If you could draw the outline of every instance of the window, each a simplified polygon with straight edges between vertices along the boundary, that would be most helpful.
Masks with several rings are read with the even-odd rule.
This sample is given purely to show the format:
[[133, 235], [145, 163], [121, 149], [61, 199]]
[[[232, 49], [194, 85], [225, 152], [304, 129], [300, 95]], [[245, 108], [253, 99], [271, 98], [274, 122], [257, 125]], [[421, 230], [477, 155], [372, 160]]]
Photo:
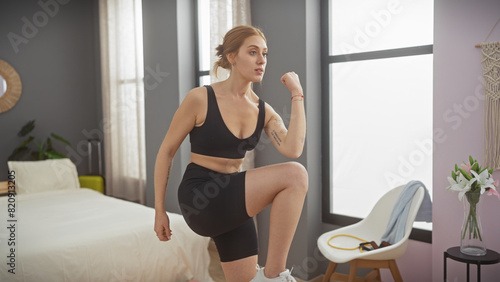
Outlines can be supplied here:
[[[380, 197], [389, 190], [412, 180], [422, 180], [432, 196], [432, 128], [433, 1], [389, 0], [364, 0], [360, 1], [338, 0], [323, 0], [322, 5], [322, 47], [324, 108], [323, 113], [325, 122], [323, 149], [328, 155], [323, 164], [324, 185], [323, 220], [338, 225], [351, 224], [366, 216]], [[415, 223], [417, 239], [430, 242], [431, 223]]]
[[198, 0], [197, 3], [197, 35], [198, 45], [197, 43], [198, 51], [198, 69], [197, 74], [198, 82], [198, 86], [210, 84], [210, 70], [211, 68], [210, 59], [210, 0]]
[[246, 1], [218, 0], [196, 0], [197, 9], [197, 49], [197, 63], [198, 65], [197, 70], [198, 86], [202, 85], [206, 85], [224, 78], [223, 71], [219, 72], [220, 78], [216, 79], [210, 72], [213, 65], [216, 59], [215, 52], [215, 47], [222, 43], [222, 39], [225, 33], [231, 29], [235, 24], [245, 24], [250, 17], [248, 9], [249, 5]]

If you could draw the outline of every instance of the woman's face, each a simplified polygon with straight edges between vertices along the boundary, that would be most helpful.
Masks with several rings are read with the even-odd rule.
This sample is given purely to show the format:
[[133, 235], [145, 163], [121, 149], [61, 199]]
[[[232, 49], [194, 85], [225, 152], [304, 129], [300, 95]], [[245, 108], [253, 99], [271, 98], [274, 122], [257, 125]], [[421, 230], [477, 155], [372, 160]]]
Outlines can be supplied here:
[[244, 78], [252, 82], [258, 82], [262, 81], [267, 61], [267, 55], [268, 49], [265, 41], [262, 37], [258, 36], [252, 36], [247, 38], [239, 49], [238, 53], [234, 56], [233, 61], [232, 73], [235, 72]]

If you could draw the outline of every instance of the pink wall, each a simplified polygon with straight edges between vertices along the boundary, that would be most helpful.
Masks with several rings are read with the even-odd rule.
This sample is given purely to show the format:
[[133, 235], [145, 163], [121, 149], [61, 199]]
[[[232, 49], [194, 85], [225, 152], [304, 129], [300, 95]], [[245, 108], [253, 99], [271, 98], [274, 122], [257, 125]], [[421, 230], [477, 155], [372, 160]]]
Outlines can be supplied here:
[[[434, 69], [434, 125], [435, 133], [433, 189], [433, 233], [432, 256], [432, 281], [443, 281], [443, 253], [447, 248], [461, 244], [459, 235], [463, 217], [463, 208], [455, 192], [444, 190], [448, 183], [446, 178], [450, 173], [455, 163], [465, 161], [471, 154], [482, 163], [483, 157], [483, 113], [483, 95], [481, 59], [481, 50], [473, 46], [483, 41], [490, 30], [500, 16], [500, 0], [478, 0], [474, 1], [458, 0], [435, 0]], [[482, 196], [483, 208], [481, 217], [487, 248], [500, 252], [500, 226], [498, 219], [500, 212], [500, 201], [495, 197]], [[466, 264], [448, 260], [448, 281], [466, 281]], [[497, 281], [500, 276], [500, 264], [482, 266], [482, 281]], [[500, 41], [500, 23], [487, 41]], [[471, 281], [475, 281], [476, 267], [471, 266]], [[500, 171], [493, 175], [500, 180]]]
[[[460, 245], [460, 233], [463, 217], [463, 208], [457, 193], [445, 190], [448, 185], [447, 178], [456, 162], [460, 163], [472, 155], [481, 162], [483, 161], [483, 132], [484, 96], [482, 80], [481, 50], [473, 46], [483, 41], [490, 30], [500, 16], [500, 0], [435, 0], [434, 47], [434, 107], [433, 114], [435, 134], [434, 138], [433, 175], [433, 244], [411, 241], [407, 252], [397, 262], [405, 282], [430, 281], [443, 281], [443, 252], [450, 247]], [[482, 196], [481, 220], [487, 247], [500, 253], [500, 200], [495, 197]], [[448, 281], [458, 282], [466, 280], [466, 265], [452, 260], [448, 259]], [[482, 281], [499, 281], [500, 273], [500, 264], [484, 265], [481, 269]], [[487, 41], [500, 41], [500, 23], [494, 30]], [[382, 273], [383, 281], [394, 281], [387, 270]], [[471, 281], [476, 281], [476, 266], [471, 266]], [[494, 179], [500, 179], [500, 170], [494, 173]]]

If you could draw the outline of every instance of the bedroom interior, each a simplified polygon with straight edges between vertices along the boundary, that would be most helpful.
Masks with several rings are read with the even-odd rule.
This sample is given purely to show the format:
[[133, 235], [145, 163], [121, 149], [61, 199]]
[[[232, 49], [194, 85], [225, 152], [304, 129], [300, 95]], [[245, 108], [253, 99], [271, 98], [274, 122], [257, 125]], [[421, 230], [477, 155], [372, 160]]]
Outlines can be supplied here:
[[[73, 145], [63, 149], [75, 166], [78, 175], [88, 174], [87, 138], [102, 137], [105, 129], [102, 96], [101, 47], [98, 0], [51, 0], [29, 1], [5, 0], [0, 5], [0, 59], [10, 64], [19, 75], [23, 90], [15, 106], [0, 115], [0, 185], [0, 191], [9, 177], [7, 159], [20, 140], [15, 134], [28, 120], [36, 119], [38, 124], [32, 133], [36, 136], [45, 136], [57, 131]], [[433, 87], [433, 129], [432, 178], [433, 220], [432, 243], [410, 239], [405, 254], [396, 260], [403, 281], [443, 281], [443, 251], [460, 244], [459, 235], [463, 217], [462, 203], [446, 189], [451, 167], [472, 155], [483, 161], [483, 109], [484, 99], [480, 48], [475, 48], [491, 30], [488, 41], [500, 41], [500, 25], [492, 29], [500, 12], [500, 2], [496, 0], [442, 0], [434, 2]], [[321, 114], [321, 51], [320, 16], [322, 0], [250, 0], [251, 22], [266, 33], [272, 51], [266, 77], [256, 90], [266, 102], [285, 114], [288, 100], [279, 82], [280, 74], [293, 68], [301, 77], [305, 92], [309, 94], [306, 105], [308, 128], [306, 147], [299, 160], [309, 171], [310, 188], [286, 266], [293, 269], [294, 276], [304, 281], [316, 281], [326, 273], [329, 262], [319, 251], [317, 241], [321, 234], [340, 227], [322, 221], [322, 185]], [[145, 141], [145, 180], [153, 179], [154, 159], [174, 112], [185, 94], [196, 84], [193, 54], [195, 50], [194, 2], [181, 0], [142, 0], [144, 75], [152, 87], [145, 88], [144, 121]], [[114, 224], [113, 230], [122, 232], [125, 239], [134, 238], [136, 246], [141, 246], [168, 262], [163, 271], [176, 267], [186, 281], [196, 265], [204, 275], [210, 271], [210, 243], [182, 229], [182, 222], [177, 223], [182, 234], [175, 245], [162, 246], [147, 239], [152, 233], [154, 193], [152, 181], [146, 181], [144, 205], [112, 198], [107, 201], [95, 193], [71, 189], [45, 192], [51, 205], [67, 209], [67, 198], [88, 199], [90, 205], [79, 211], [77, 202], [73, 210], [80, 219], [96, 226], [103, 233], [108, 219], [97, 219], [102, 210], [112, 206], [132, 212], [137, 211], [143, 222], [136, 216], [133, 222], [138, 226], [136, 235], [118, 219]], [[79, 277], [90, 277], [83, 271], [102, 262], [102, 266], [127, 265], [123, 268], [97, 269], [108, 281], [133, 279], [125, 269], [140, 269], [135, 259], [112, 261], [121, 252], [111, 249], [108, 239], [98, 235], [98, 245], [89, 247], [89, 253], [71, 259], [64, 251], [60, 257], [50, 255], [49, 251], [67, 242], [51, 241], [34, 247], [27, 242], [30, 220], [69, 216], [40, 205], [41, 198], [26, 194], [23, 200], [34, 202], [32, 206], [19, 204], [19, 229], [16, 234], [19, 244], [19, 255], [26, 254], [23, 245], [36, 251], [38, 258], [50, 263], [63, 263]], [[500, 242], [497, 238], [500, 231], [496, 216], [500, 211], [500, 203], [496, 197], [484, 197], [481, 218], [487, 248], [500, 252]], [[189, 160], [189, 143], [184, 143], [176, 156], [166, 202], [167, 212], [180, 213], [175, 193], [184, 169]], [[255, 167], [288, 161], [264, 143], [255, 153]], [[260, 253], [266, 253], [269, 210], [265, 210], [257, 217]], [[447, 267], [447, 281], [465, 281], [465, 264], [449, 260]], [[0, 239], [1, 279], [8, 274], [5, 260], [8, 253], [6, 238], [8, 229], [3, 228]], [[481, 267], [482, 281], [495, 281], [500, 274], [499, 264]], [[58, 3], [57, 13], [47, 13], [39, 3]], [[2, 197], [0, 217], [5, 227], [7, 221], [6, 198]], [[96, 233], [89, 229], [81, 232], [82, 240], [95, 237]], [[390, 271], [381, 269], [382, 281], [393, 281]], [[161, 275], [162, 268], [151, 262], [151, 275]], [[30, 213], [34, 209], [40, 211], [36, 218], [21, 217], [22, 212]], [[337, 271], [349, 273], [349, 264], [340, 264]], [[158, 251], [162, 248], [176, 254], [175, 259]], [[35, 185], [51, 183], [58, 178], [56, 172], [55, 176]], [[101, 250], [117, 254], [106, 259]], [[475, 277], [477, 270], [474, 266], [470, 268], [471, 277]], [[494, 171], [493, 177], [500, 180], [500, 172]], [[265, 264], [264, 257], [259, 257], [259, 264]], [[64, 230], [64, 226], [54, 226], [55, 230]], [[193, 248], [206, 245], [202, 251]], [[12, 43], [12, 33], [18, 35]]]

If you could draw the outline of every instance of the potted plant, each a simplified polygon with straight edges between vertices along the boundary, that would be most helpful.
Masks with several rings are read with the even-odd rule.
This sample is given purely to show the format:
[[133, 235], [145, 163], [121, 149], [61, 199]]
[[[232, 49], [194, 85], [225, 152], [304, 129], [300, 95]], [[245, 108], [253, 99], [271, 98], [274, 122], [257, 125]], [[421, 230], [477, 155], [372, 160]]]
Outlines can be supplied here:
[[[30, 160], [37, 160], [54, 159], [67, 158], [67, 156], [61, 153], [54, 149], [52, 141], [53, 139], [63, 143], [69, 146], [71, 146], [70, 142], [59, 136], [53, 133], [51, 133], [49, 137], [48, 137], [40, 143], [37, 142], [34, 136], [31, 135], [20, 144], [12, 153], [8, 158], [9, 161], [16, 161], [25, 160], [29, 157]], [[32, 132], [35, 126], [35, 120], [31, 120], [23, 126], [17, 135], [22, 138], [26, 137], [30, 133]], [[35, 148], [30, 148], [34, 146], [33, 143]]]

